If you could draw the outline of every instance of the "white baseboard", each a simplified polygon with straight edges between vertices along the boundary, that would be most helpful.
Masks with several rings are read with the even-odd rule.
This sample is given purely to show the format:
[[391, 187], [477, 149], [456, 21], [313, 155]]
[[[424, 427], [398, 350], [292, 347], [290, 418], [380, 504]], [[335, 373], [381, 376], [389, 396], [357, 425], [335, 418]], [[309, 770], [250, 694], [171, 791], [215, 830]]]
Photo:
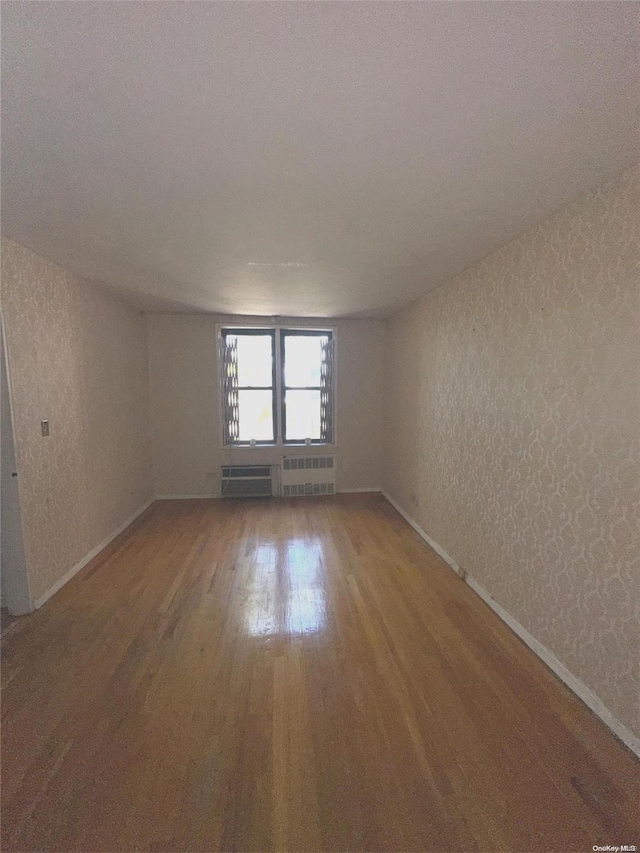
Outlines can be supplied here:
[[207, 499], [220, 499], [220, 494], [173, 494], [171, 495], [155, 495], [155, 500], [184, 500]]
[[128, 527], [140, 515], [154, 502], [155, 498], [152, 497], [146, 502], [128, 518], [114, 531], [86, 555], [56, 582], [45, 594], [35, 601], [34, 609], [38, 609], [45, 603], [85, 566], [114, 539]]
[[422, 529], [399, 505], [386, 491], [382, 490], [382, 494], [427, 543], [476, 593], [513, 631], [603, 722], [630, 750], [640, 757], [640, 738], [615, 716], [598, 696], [567, 669], [565, 665], [548, 649], [534, 637], [513, 617], [471, 576], [460, 568], [456, 562], [432, 539]]
[[467, 575], [466, 582], [485, 602], [523, 641], [614, 733], [621, 740], [640, 758], [640, 738], [630, 730], [613, 714], [596, 694], [567, 669], [563, 663], [548, 649], [534, 637], [496, 601], [489, 594], [473, 577]]
[[[219, 494], [174, 494], [170, 495], [156, 495], [154, 500], [181, 500], [204, 499], [215, 499], [220, 498]], [[366, 487], [364, 488], [343, 489], [337, 490], [337, 494], [375, 493], [382, 493], [381, 487]], [[274, 494], [273, 497], [281, 497]]]
[[463, 572], [459, 565], [443, 550], [440, 545], [428, 535], [404, 510], [386, 491], [382, 490], [382, 494], [389, 502], [410, 525], [445, 562], [451, 568], [459, 575], [464, 576]]

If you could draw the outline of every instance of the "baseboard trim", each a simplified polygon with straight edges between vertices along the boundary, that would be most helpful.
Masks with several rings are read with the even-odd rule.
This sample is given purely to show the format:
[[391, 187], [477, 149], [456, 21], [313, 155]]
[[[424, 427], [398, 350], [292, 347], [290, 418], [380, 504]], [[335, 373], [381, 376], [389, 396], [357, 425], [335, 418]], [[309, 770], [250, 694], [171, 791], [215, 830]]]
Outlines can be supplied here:
[[621, 722], [596, 694], [567, 669], [565, 665], [547, 648], [532, 635], [512, 616], [470, 575], [461, 569], [458, 565], [402, 508], [383, 488], [382, 494], [410, 525], [427, 543], [474, 591], [512, 630], [564, 683], [630, 750], [640, 757], [640, 737], [636, 736], [625, 724]]
[[221, 495], [215, 494], [174, 494], [170, 495], [155, 495], [155, 500], [161, 501], [170, 500], [184, 500], [207, 499], [219, 499]]
[[86, 555], [56, 582], [45, 594], [35, 601], [34, 609], [38, 609], [44, 604], [83, 568], [112, 541], [119, 535], [129, 526], [154, 502], [155, 498], [153, 496], [129, 517], [113, 532]]
[[428, 535], [385, 490], [382, 490], [382, 494], [386, 499], [410, 525], [447, 564], [454, 571], [464, 578], [464, 573], [458, 564], [444, 551], [439, 544]]
[[[217, 494], [173, 494], [169, 495], [156, 495], [154, 500], [184, 500], [207, 499], [219, 499], [221, 496]], [[378, 493], [382, 493], [381, 487], [364, 487], [366, 488], [339, 489], [336, 494]], [[281, 497], [281, 495], [274, 495], [271, 497]]]

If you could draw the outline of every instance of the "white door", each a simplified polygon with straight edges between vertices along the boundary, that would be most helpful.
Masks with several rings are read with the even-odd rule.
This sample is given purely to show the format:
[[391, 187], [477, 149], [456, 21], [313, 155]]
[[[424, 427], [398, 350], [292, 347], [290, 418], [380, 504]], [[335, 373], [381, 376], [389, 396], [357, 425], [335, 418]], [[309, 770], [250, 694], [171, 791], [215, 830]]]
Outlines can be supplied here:
[[0, 323], [0, 455], [0, 574], [1, 604], [13, 615], [22, 615], [32, 610], [27, 578], [19, 500], [18, 485], [10, 399], [4, 341]]

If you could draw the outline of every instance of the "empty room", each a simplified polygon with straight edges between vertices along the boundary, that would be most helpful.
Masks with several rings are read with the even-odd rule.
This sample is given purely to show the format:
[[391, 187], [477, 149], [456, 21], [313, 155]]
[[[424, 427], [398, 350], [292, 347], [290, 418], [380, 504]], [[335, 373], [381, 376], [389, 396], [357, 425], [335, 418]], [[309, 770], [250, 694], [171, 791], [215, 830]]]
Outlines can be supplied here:
[[1, 846], [3, 851], [79, 853], [174, 853], [376, 851], [443, 853], [631, 853], [640, 847], [640, 10], [637, 2], [399, 2], [2, 0], [1, 97]]

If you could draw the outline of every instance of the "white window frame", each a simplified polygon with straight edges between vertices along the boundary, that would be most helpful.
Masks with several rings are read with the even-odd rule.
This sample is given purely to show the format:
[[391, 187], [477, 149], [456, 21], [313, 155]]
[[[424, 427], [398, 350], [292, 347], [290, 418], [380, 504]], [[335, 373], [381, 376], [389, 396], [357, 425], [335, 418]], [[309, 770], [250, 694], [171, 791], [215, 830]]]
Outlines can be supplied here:
[[[338, 381], [338, 360], [337, 356], [338, 342], [338, 327], [321, 324], [316, 326], [249, 322], [251, 323], [216, 323], [217, 390], [219, 421], [219, 432], [222, 450], [239, 449], [261, 449], [279, 447], [284, 449], [304, 447], [315, 448], [319, 447], [336, 448], [338, 441], [337, 395]], [[262, 330], [274, 331], [276, 386], [276, 441], [251, 445], [247, 443], [227, 444], [224, 439], [225, 429], [224, 420], [222, 363], [220, 357], [222, 337], [222, 331], [234, 329], [254, 330], [258, 332]], [[333, 442], [314, 442], [311, 446], [303, 443], [283, 442], [282, 407], [283, 396], [280, 336], [281, 331], [331, 332], [334, 350], [333, 372]]]

